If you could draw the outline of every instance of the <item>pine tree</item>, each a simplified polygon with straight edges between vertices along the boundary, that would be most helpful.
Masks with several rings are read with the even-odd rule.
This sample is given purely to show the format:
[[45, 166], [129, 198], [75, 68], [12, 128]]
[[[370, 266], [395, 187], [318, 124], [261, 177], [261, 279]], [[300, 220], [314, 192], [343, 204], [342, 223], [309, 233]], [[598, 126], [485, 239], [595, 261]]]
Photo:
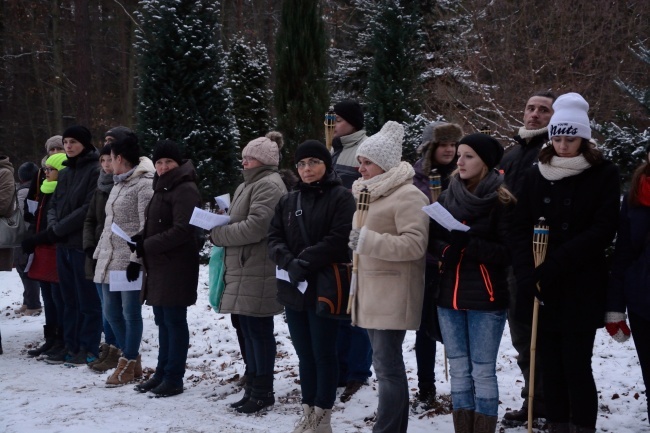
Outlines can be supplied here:
[[284, 159], [289, 165], [293, 160], [293, 152], [298, 144], [307, 139], [324, 140], [324, 131], [323, 120], [329, 101], [325, 77], [326, 71], [326, 44], [324, 28], [318, 0], [284, 0], [282, 8], [280, 26], [276, 41], [276, 72], [274, 97], [279, 130], [284, 134], [286, 141], [285, 147], [289, 157]]
[[269, 87], [269, 81], [271, 73], [266, 47], [260, 42], [251, 43], [240, 35], [235, 37], [231, 42], [231, 47], [227, 57], [228, 71], [228, 83], [232, 93], [234, 108], [234, 114], [240, 135], [240, 142], [242, 147], [251, 140], [264, 135], [271, 128], [272, 120], [270, 111], [272, 96], [272, 92]]
[[238, 180], [235, 147], [239, 136], [232, 111], [233, 105], [230, 91], [226, 86], [224, 53], [219, 39], [219, 19], [217, 2], [209, 0], [140, 0], [138, 17], [141, 24], [136, 33], [136, 46], [139, 56], [140, 74], [138, 116], [138, 131], [145, 148], [150, 151], [157, 141], [164, 138], [176, 140], [184, 150], [184, 156], [192, 159], [197, 170], [201, 195], [207, 200], [217, 193], [229, 190]]

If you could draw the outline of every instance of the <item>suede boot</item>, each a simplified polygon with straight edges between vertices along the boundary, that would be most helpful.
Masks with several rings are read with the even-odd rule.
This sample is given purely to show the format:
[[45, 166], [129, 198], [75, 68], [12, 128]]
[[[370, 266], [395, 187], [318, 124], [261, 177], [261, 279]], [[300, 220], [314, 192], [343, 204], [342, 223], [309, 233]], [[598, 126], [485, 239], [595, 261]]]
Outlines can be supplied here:
[[489, 416], [478, 412], [474, 414], [474, 426], [473, 433], [495, 433], [496, 430], [497, 418], [496, 416]]
[[110, 345], [109, 345], [105, 343], [100, 344], [100, 345], [98, 358], [94, 361], [90, 363], [88, 363], [88, 367], [90, 368], [94, 365], [102, 363], [108, 356], [108, 355], [110, 351]]
[[138, 354], [135, 365], [134, 370], [134, 378], [138, 379], [143, 377], [143, 373], [141, 359], [141, 354]]
[[45, 342], [40, 346], [34, 349], [28, 350], [28, 356], [35, 357], [39, 356], [54, 346], [56, 338], [56, 327], [49, 325], [44, 325], [44, 336]]
[[309, 427], [311, 423], [312, 418], [314, 411], [314, 407], [307, 404], [302, 404], [303, 414], [296, 424], [295, 428], [292, 433], [304, 433]]
[[229, 405], [232, 408], [236, 409], [243, 406], [250, 399], [252, 391], [252, 381], [253, 381], [252, 377], [247, 375], [245, 381], [243, 381], [244, 385], [243, 384], [244, 394], [240, 400]]
[[548, 423], [548, 433], [571, 433], [570, 427], [570, 423]]
[[305, 433], [332, 433], [331, 422], [331, 417], [332, 409], [325, 409], [315, 406], [313, 411], [312, 418], [310, 425], [308, 429], [303, 432]]
[[452, 414], [454, 429], [454, 433], [474, 433], [474, 419], [475, 413], [473, 410], [463, 409], [453, 410]]
[[254, 413], [272, 406], [275, 402], [273, 387], [273, 375], [256, 376], [253, 380], [252, 390], [250, 399], [242, 406], [236, 409], [237, 412], [247, 414]]
[[108, 378], [106, 382], [106, 386], [107, 388], [122, 386], [129, 383], [133, 382], [134, 378], [134, 371], [136, 360], [134, 359], [128, 360], [124, 357], [120, 357], [116, 368], [112, 374]]
[[103, 373], [118, 366], [118, 362], [121, 356], [121, 352], [116, 346], [109, 346], [107, 357], [101, 362], [97, 362], [90, 366], [91, 369], [96, 372]]

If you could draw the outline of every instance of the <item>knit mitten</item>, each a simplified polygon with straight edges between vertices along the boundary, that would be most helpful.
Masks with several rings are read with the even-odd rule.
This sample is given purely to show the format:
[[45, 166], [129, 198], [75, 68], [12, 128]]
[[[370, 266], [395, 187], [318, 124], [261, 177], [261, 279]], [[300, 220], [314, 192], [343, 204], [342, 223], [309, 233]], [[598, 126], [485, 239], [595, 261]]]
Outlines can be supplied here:
[[614, 340], [618, 342], [622, 343], [626, 341], [630, 338], [631, 332], [626, 322], [626, 314], [619, 312], [607, 312], [605, 315], [605, 327], [607, 331]]

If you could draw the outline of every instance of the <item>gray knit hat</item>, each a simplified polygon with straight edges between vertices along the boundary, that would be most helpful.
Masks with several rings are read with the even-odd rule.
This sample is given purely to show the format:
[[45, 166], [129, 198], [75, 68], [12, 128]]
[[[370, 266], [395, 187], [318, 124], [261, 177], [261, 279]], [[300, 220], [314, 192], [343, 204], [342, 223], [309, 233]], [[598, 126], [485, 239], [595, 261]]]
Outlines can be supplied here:
[[280, 156], [279, 150], [283, 143], [282, 136], [279, 132], [274, 134], [269, 133], [264, 137], [260, 137], [250, 141], [242, 151], [242, 156], [254, 158], [264, 165], [271, 166], [276, 166], [279, 164]]
[[364, 157], [370, 160], [385, 171], [387, 171], [399, 165], [402, 155], [402, 146], [404, 134], [404, 127], [399, 123], [392, 121], [387, 121], [379, 132], [369, 137], [360, 144], [356, 153], [356, 158]]
[[58, 147], [62, 149], [63, 149], [63, 137], [60, 135], [56, 135], [51, 137], [46, 141], [45, 146], [45, 151], [49, 153], [52, 148]]

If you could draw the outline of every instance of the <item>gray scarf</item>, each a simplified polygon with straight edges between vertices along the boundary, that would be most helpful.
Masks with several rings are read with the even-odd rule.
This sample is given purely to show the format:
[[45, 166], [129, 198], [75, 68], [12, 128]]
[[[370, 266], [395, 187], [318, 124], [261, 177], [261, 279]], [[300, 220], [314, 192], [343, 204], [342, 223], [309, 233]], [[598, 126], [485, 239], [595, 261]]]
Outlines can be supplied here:
[[107, 173], [100, 169], [100, 173], [97, 184], [97, 188], [101, 191], [109, 194], [114, 185], [113, 177], [113, 173]]
[[498, 189], [503, 183], [503, 176], [495, 170], [490, 170], [486, 176], [479, 183], [473, 193], [469, 192], [464, 182], [460, 179], [458, 173], [451, 177], [449, 186], [447, 191], [445, 191], [444, 206], [457, 220], [463, 221], [474, 220], [477, 216], [486, 214], [491, 210], [495, 202], [498, 198]]
[[135, 171], [138, 166], [139, 165], [136, 165], [130, 170], [124, 173], [117, 175], [113, 174], [113, 180], [115, 184], [121, 183], [122, 182], [128, 179]]

